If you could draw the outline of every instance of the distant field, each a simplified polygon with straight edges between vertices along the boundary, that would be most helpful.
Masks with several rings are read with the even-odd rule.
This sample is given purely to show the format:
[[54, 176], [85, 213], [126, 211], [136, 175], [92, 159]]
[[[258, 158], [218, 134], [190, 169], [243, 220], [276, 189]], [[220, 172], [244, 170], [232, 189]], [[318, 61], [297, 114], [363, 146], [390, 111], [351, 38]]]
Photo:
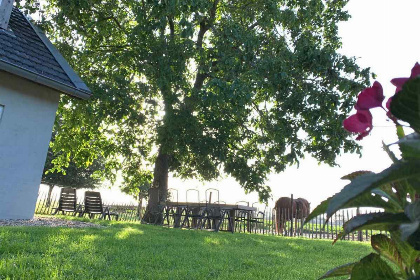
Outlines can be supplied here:
[[368, 243], [340, 242], [333, 246], [329, 240], [315, 240], [220, 232], [216, 233], [203, 231], [171, 229], [162, 227], [120, 222], [102, 222], [107, 228], [89, 228], [81, 229], [34, 227], [0, 227], [0, 279], [287, 279], [316, 279], [328, 270], [338, 265], [357, 260], [372, 251]]

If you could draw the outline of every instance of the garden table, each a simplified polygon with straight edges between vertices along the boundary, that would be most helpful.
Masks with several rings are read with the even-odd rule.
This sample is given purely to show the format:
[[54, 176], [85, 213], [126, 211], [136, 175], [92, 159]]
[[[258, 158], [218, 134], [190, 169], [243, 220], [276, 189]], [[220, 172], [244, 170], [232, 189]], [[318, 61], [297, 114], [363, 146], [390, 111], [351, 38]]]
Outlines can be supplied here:
[[188, 207], [193, 208], [199, 209], [204, 208], [217, 208], [221, 210], [226, 211], [227, 217], [231, 222], [228, 226], [228, 231], [234, 232], [235, 228], [235, 213], [239, 210], [244, 211], [248, 211], [251, 213], [257, 211], [258, 208], [244, 205], [211, 203], [185, 202], [176, 202], [168, 201], [163, 204], [165, 207], [174, 208], [176, 209], [176, 219], [174, 219], [174, 227], [180, 227], [180, 220], [182, 211]]

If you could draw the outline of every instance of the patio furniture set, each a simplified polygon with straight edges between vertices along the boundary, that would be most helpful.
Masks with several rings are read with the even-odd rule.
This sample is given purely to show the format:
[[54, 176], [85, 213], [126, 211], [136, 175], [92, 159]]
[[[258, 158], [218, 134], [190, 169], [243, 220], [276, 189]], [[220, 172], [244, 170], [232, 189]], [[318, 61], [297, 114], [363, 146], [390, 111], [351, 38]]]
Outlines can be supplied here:
[[84, 204], [77, 204], [76, 189], [72, 188], [61, 188], [60, 195], [59, 204], [52, 214], [54, 215], [61, 211], [63, 215], [66, 212], [73, 212], [75, 217], [78, 214], [79, 217], [83, 217], [86, 213], [90, 218], [94, 218], [96, 215], [100, 215], [100, 220], [108, 217], [109, 221], [113, 215], [117, 221], [119, 217], [119, 213], [111, 212], [109, 207], [103, 205], [101, 197], [100, 192], [88, 191], [85, 192]]
[[[203, 229], [215, 231], [220, 231], [220, 230], [232, 232], [238, 231], [249, 232], [256, 232], [258, 228], [264, 232], [264, 224], [265, 214], [261, 211], [257, 211], [257, 208], [244, 201], [240, 201], [234, 204], [229, 204], [220, 200], [219, 193], [217, 189], [210, 188], [205, 191], [205, 201], [200, 201], [199, 191], [195, 189], [190, 189], [186, 191], [186, 201], [182, 202], [178, 201], [178, 190], [172, 189], [167, 190], [172, 194], [171, 200], [161, 204], [158, 211], [162, 214], [160, 222], [156, 219], [156, 223], [158, 223], [169, 226], [171, 225], [176, 228]], [[217, 194], [217, 200], [213, 202], [212, 197], [213, 193]]]

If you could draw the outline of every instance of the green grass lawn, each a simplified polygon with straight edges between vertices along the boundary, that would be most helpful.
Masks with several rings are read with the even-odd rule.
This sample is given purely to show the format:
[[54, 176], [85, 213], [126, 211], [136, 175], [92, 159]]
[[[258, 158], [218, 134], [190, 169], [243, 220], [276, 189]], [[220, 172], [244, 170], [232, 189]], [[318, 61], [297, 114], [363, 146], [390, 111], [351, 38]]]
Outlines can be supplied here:
[[287, 279], [316, 279], [328, 270], [338, 265], [357, 260], [371, 251], [369, 244], [353, 242], [339, 242], [331, 247], [331, 241], [302, 239], [244, 234], [172, 229], [154, 226], [120, 222], [102, 222], [107, 228], [86, 228], [82, 229], [34, 227], [0, 227], [0, 279]]

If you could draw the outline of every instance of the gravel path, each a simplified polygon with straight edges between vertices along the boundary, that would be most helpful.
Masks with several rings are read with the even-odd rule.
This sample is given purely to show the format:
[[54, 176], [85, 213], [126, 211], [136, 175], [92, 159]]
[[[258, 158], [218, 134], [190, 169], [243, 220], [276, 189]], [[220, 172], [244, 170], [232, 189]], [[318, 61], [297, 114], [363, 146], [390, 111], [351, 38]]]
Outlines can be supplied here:
[[3, 226], [36, 226], [57, 227], [80, 228], [92, 227], [99, 228], [103, 228], [103, 226], [96, 224], [86, 222], [67, 220], [51, 217], [36, 217], [30, 220], [0, 220], [0, 227]]

